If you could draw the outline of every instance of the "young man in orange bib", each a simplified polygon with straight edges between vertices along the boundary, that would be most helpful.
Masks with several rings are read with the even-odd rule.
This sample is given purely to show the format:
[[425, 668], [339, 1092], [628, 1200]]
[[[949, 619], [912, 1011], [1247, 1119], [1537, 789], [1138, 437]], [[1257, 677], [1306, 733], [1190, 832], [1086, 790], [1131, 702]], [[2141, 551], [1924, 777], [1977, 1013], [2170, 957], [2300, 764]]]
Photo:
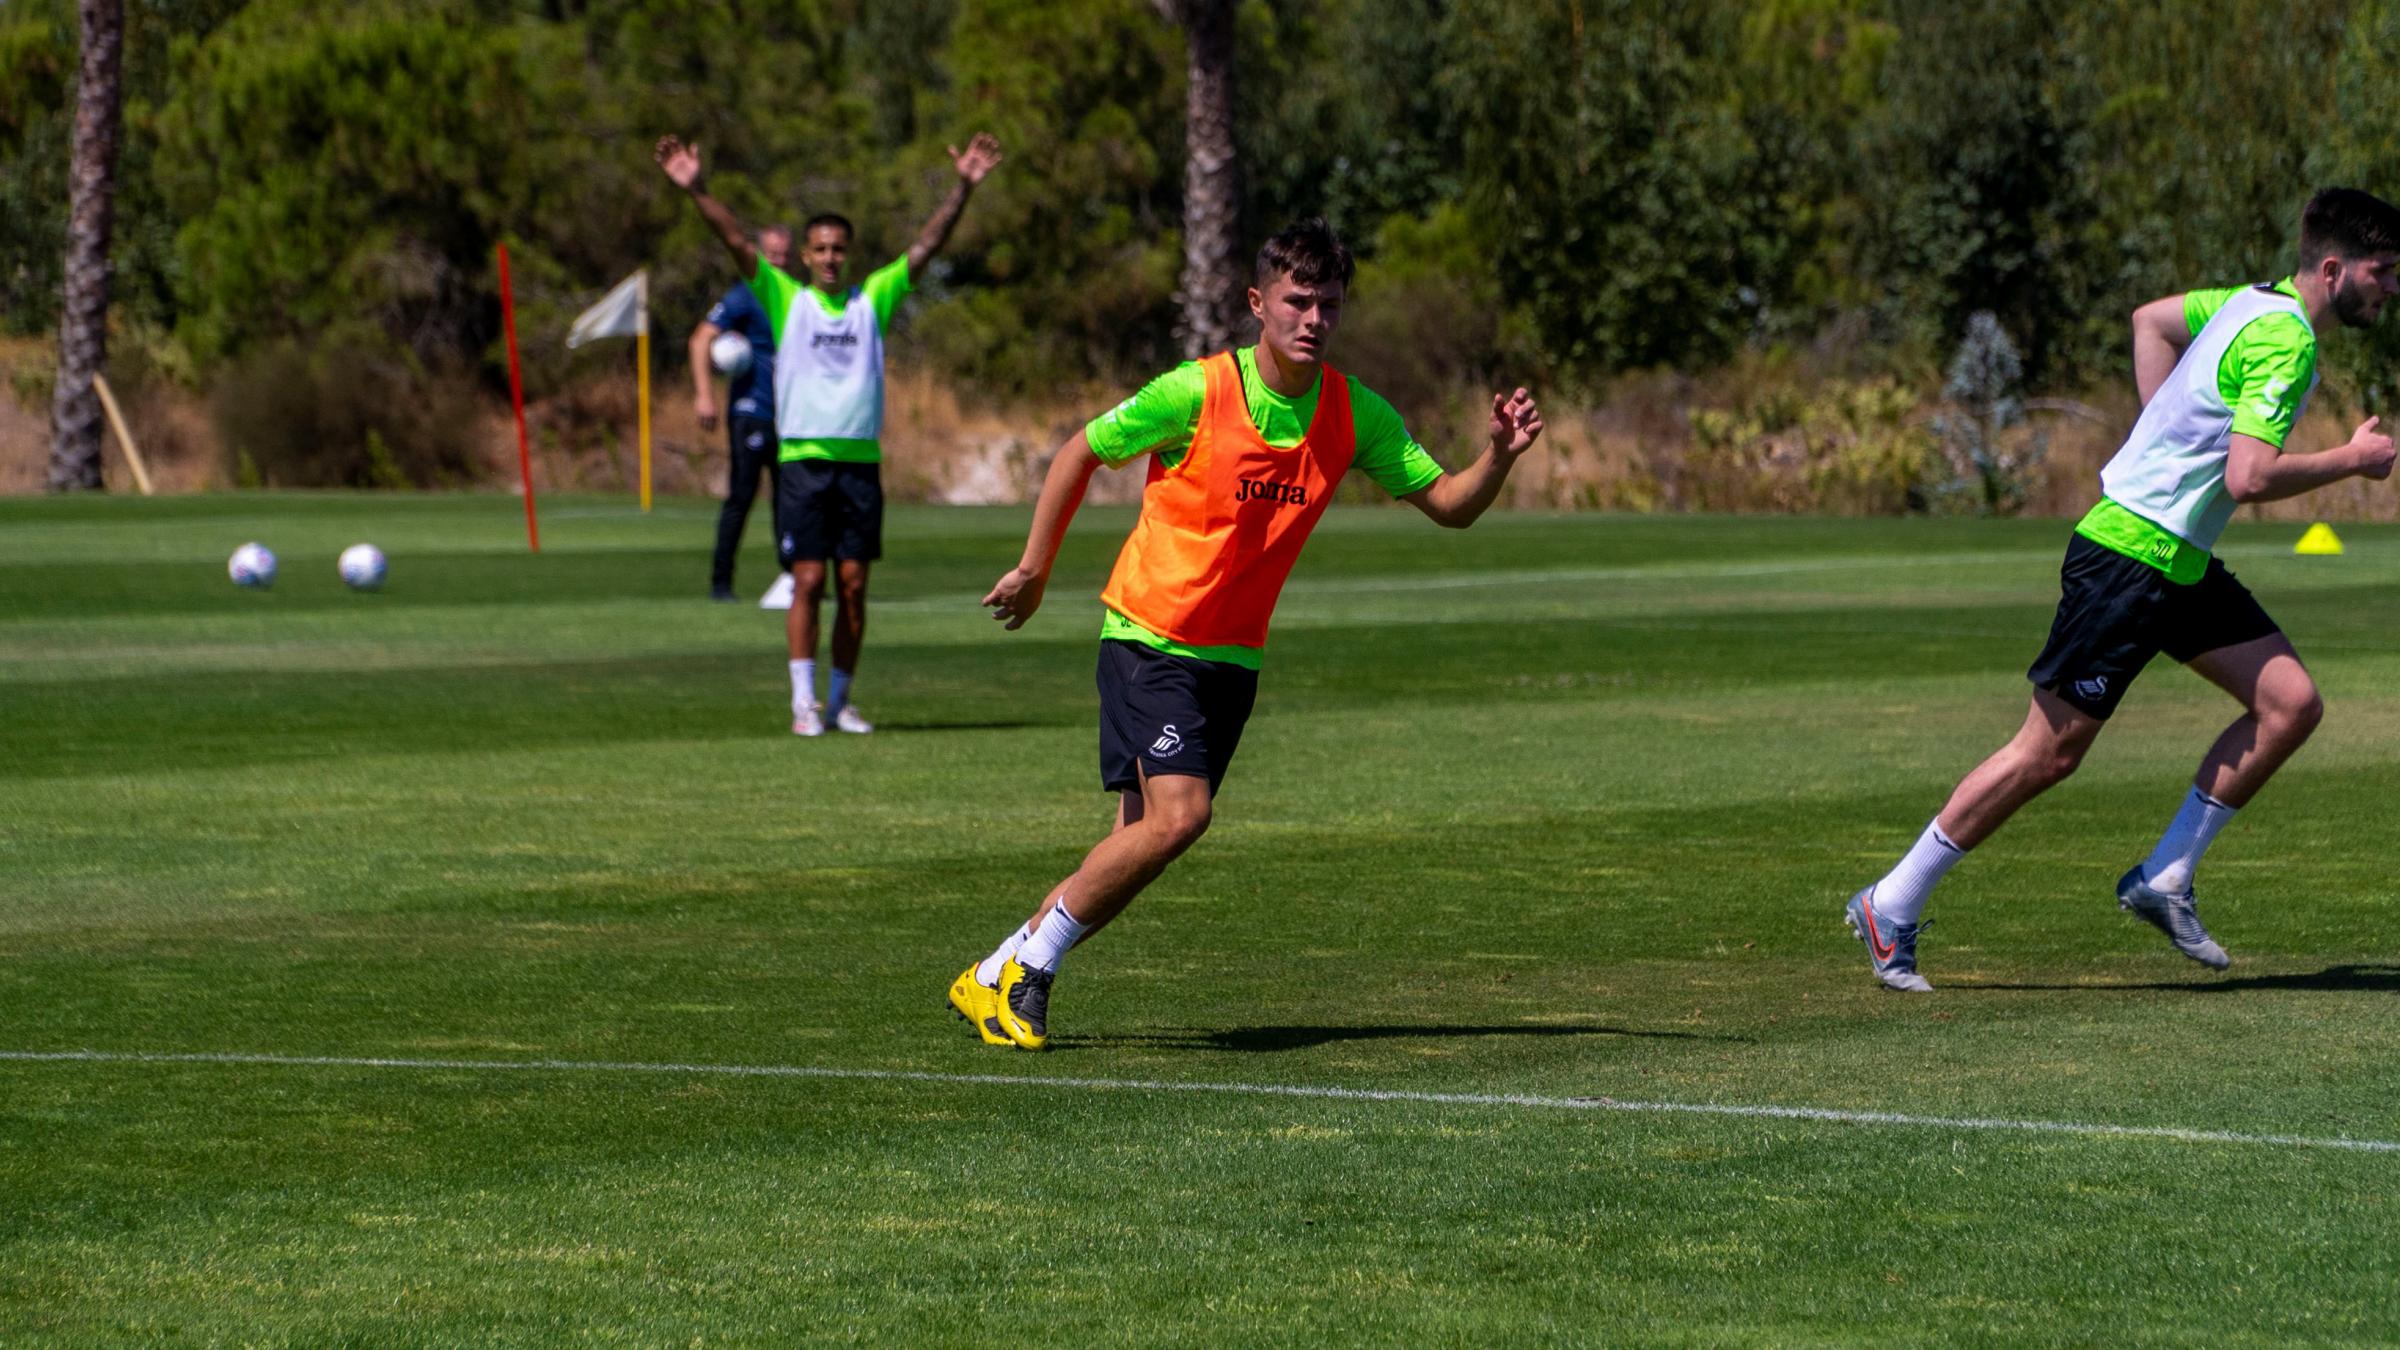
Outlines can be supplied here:
[[1391, 404], [1323, 363], [1353, 271], [1352, 256], [1323, 219], [1286, 228], [1262, 248], [1248, 302], [1261, 327], [1258, 345], [1188, 363], [1158, 378], [1067, 441], [1049, 465], [1023, 556], [981, 602], [1014, 631], [1040, 606], [1057, 549], [1096, 469], [1151, 455], [1141, 513], [1105, 589], [1099, 675], [1102, 788], [1119, 797], [1116, 827], [990, 956], [963, 971], [949, 992], [950, 1005], [990, 1043], [1040, 1051], [1047, 1045], [1049, 992], [1065, 951], [1115, 917], [1202, 834], [1254, 700], [1261, 654], [1279, 592], [1342, 474], [1355, 467], [1439, 524], [1463, 529], [1482, 515], [1543, 425], [1525, 389], [1493, 398], [1488, 447], [1466, 471], [1448, 475], [1408, 434]]

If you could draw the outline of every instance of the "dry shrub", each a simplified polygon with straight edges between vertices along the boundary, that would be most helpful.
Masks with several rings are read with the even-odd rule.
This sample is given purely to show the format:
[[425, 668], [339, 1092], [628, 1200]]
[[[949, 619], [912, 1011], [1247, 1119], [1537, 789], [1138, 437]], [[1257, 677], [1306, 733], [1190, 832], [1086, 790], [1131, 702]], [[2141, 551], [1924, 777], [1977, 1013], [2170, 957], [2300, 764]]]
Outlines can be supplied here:
[[[107, 378], [156, 491], [167, 493], [195, 491], [218, 485], [217, 438], [209, 424], [205, 402], [169, 377], [154, 358], [155, 349], [137, 334], [112, 333]], [[0, 340], [0, 495], [46, 491], [47, 465], [51, 447], [51, 397], [56, 365], [55, 344], [41, 339]], [[103, 487], [110, 492], [133, 493], [137, 486], [113, 429], [103, 429]]]
[[[1034, 499], [1054, 450], [1123, 395], [1072, 388], [1044, 401], [1021, 400], [1006, 404], [984, 404], [962, 399], [958, 385], [919, 368], [901, 370], [887, 381], [884, 438], [886, 491], [896, 499], [964, 504], [1017, 503]], [[1097, 502], [1133, 500], [1140, 493], [1141, 475], [1138, 466], [1132, 471], [1096, 474], [1087, 499]]]
[[1697, 409], [1688, 414], [1692, 443], [1686, 457], [1688, 504], [1704, 510], [1892, 514], [1924, 508], [1927, 488], [1938, 472], [1916, 397], [1886, 377], [1862, 381], [1825, 381], [1810, 389], [1780, 384], [1757, 391], [1747, 405], [1733, 409]]
[[456, 487], [474, 484], [483, 469], [474, 445], [483, 396], [466, 372], [426, 371], [409, 358], [359, 341], [317, 345], [277, 342], [251, 352], [220, 375], [210, 402], [230, 476], [240, 486], [299, 487]]

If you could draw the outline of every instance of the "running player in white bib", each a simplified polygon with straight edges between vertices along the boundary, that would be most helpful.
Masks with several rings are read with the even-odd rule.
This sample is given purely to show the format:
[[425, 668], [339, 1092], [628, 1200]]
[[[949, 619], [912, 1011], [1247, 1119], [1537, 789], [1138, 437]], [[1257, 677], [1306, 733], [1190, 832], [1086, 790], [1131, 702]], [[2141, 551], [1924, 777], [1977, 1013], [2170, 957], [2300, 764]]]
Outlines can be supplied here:
[[1996, 831], [2016, 810], [2073, 772], [2141, 668], [2162, 650], [2233, 696], [2244, 709], [2204, 756], [2189, 792], [2153, 852], [2117, 882], [2119, 906], [2154, 925], [2187, 957], [2218, 970], [2231, 961], [2198, 920], [2192, 881], [2199, 858], [2219, 830], [2309, 736], [2323, 714], [2318, 691], [2288, 639], [2211, 550], [2237, 505], [2291, 497], [2348, 477], [2384, 480], [2393, 471], [2395, 443], [2369, 418], [2343, 446], [2313, 454], [2285, 454], [2284, 446], [2316, 384], [2316, 337], [2330, 324], [2365, 328], [2400, 287], [2400, 209], [2360, 190], [2334, 188], [2316, 193], [2301, 213], [2299, 271], [2282, 282], [2172, 296], [2144, 305], [2133, 316], [2135, 376], [2145, 407], [2126, 443], [2102, 470], [2103, 497], [2077, 526], [2061, 569], [2062, 596], [2048, 643], [2027, 674], [2035, 687], [2027, 719], [2013, 739], [1966, 776], [1897, 867], [1850, 899], [1845, 917], [1867, 947], [1873, 975], [1891, 990], [1927, 992], [1914, 949], [1932, 885], [1966, 852]]
[[[817, 737], [828, 727], [863, 735], [874, 729], [849, 699], [863, 639], [869, 570], [880, 556], [883, 507], [880, 471], [884, 378], [883, 336], [900, 301], [947, 239], [974, 189], [1002, 160], [999, 143], [979, 132], [964, 151], [950, 150], [958, 180], [903, 256], [877, 269], [858, 286], [843, 287], [853, 232], [846, 217], [822, 213], [804, 223], [800, 244], [803, 280], [764, 260], [734, 213], [704, 190], [699, 150], [670, 135], [659, 139], [653, 156], [673, 183], [686, 190], [737, 261], [775, 331], [774, 418], [779, 443], [776, 510], [779, 556], [793, 579], [793, 597], [787, 623], [794, 734]], [[820, 610], [830, 561], [838, 584], [827, 703], [821, 711], [814, 696]]]

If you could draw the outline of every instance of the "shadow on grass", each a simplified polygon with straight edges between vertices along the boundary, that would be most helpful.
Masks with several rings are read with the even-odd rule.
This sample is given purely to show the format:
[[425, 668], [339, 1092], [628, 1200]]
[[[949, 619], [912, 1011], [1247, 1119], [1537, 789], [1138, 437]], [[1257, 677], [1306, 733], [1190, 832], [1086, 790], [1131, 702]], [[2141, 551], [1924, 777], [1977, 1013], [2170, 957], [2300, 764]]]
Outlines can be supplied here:
[[1096, 1048], [1153, 1048], [1204, 1050], [1243, 1053], [1269, 1053], [1311, 1048], [1331, 1043], [1396, 1039], [1438, 1039], [1495, 1036], [1516, 1037], [1579, 1037], [1584, 1036], [1746, 1042], [1746, 1037], [1667, 1031], [1645, 1031], [1598, 1025], [1572, 1026], [1540, 1025], [1382, 1025], [1338, 1026], [1264, 1026], [1209, 1030], [1180, 1028], [1148, 1033], [1079, 1037], [1053, 1043], [1053, 1049]]
[[2271, 990], [2326, 992], [2373, 992], [2400, 993], [2400, 965], [2336, 965], [2316, 972], [2218, 978], [2199, 976], [2179, 981], [2054, 983], [1987, 983], [1952, 980], [1943, 987], [1951, 989], [2008, 992], [2038, 991], [2076, 992], [2085, 991], [2118, 992], [2172, 991], [2209, 994]]

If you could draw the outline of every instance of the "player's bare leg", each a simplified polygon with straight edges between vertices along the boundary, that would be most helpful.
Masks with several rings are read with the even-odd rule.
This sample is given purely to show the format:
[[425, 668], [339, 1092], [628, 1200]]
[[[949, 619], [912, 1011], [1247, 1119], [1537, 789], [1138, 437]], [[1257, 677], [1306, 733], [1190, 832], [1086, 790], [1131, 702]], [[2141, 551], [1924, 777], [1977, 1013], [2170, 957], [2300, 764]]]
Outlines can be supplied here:
[[1051, 889], [1024, 928], [994, 956], [999, 959], [1000, 1023], [1019, 1046], [1037, 1050], [1045, 1044], [1048, 990], [1066, 951], [1120, 914], [1140, 892], [1206, 832], [1212, 816], [1210, 783], [1202, 776], [1144, 774], [1139, 796], [1122, 794], [1118, 825], [1088, 853], [1076, 872]]
[[826, 569], [823, 560], [803, 559], [793, 561], [789, 570], [794, 589], [792, 604], [786, 618], [789, 658], [793, 687], [794, 733], [806, 736], [818, 736], [824, 732], [823, 716], [814, 697], [814, 664], [820, 636], [820, 609], [825, 591]]
[[2024, 722], [2015, 736], [1962, 779], [1935, 820], [1943, 832], [1962, 852], [1984, 842], [2024, 805], [2071, 775], [2077, 769], [2105, 723], [2076, 709], [2049, 691], [2035, 690]]
[[1206, 832], [1213, 814], [1207, 779], [1181, 775], [1145, 775], [1141, 794], [1121, 793], [1119, 823], [1087, 856], [1075, 873], [1051, 890], [1028, 922], [1035, 930], [1063, 897], [1074, 897], [1070, 909], [1082, 937], [1110, 923], [1152, 881]]
[[819, 646], [821, 625], [819, 610], [825, 594], [826, 566], [822, 560], [801, 560], [793, 563], [790, 570], [795, 589], [793, 606], [787, 614], [787, 635], [790, 657], [795, 660], [814, 660]]
[[2226, 728], [2203, 759], [2193, 786], [2233, 809], [2246, 805], [2280, 766], [2307, 741], [2322, 720], [2323, 705], [2315, 683], [2288, 641], [2280, 633], [2202, 654], [2190, 663], [2192, 669], [2230, 694], [2244, 706], [2244, 714]]
[[[962, 1019], [977, 1023], [986, 1043], [1015, 1045], [999, 1027], [997, 989], [1003, 968], [1030, 938], [1064, 886], [1064, 882], [1039, 903], [1026, 922], [980, 963], [968, 967], [951, 988], [949, 1002]], [[1143, 819], [1143, 799], [1139, 789], [1122, 791], [1112, 818], [1111, 837]], [[1088, 938], [1101, 924], [1086, 925], [1082, 937]]]
[[1874, 974], [1888, 989], [1924, 993], [1932, 988], [1916, 968], [1915, 941], [1933, 885], [1970, 849], [1992, 835], [2021, 807], [2074, 773], [2105, 724], [2046, 690], [2036, 689], [2019, 732], [1960, 781], [1940, 813], [1890, 872], [1851, 898], [1845, 918], [1867, 947]]
[[831, 672], [827, 703], [828, 713], [837, 729], [862, 734], [872, 731], [872, 726], [850, 704], [850, 694], [866, 632], [869, 562], [857, 559], [839, 559], [836, 564], [836, 610], [831, 645]]
[[2229, 820], [2307, 740], [2322, 719], [2322, 704], [2316, 686], [2287, 640], [2279, 633], [2202, 654], [2190, 663], [2194, 670], [2233, 696], [2245, 709], [2216, 740], [2202, 760], [2192, 786], [2150, 855], [2118, 879], [2119, 906], [2159, 928], [2183, 955], [2217, 970], [2230, 966], [2230, 959], [2197, 916], [2194, 876], [2200, 858]]

